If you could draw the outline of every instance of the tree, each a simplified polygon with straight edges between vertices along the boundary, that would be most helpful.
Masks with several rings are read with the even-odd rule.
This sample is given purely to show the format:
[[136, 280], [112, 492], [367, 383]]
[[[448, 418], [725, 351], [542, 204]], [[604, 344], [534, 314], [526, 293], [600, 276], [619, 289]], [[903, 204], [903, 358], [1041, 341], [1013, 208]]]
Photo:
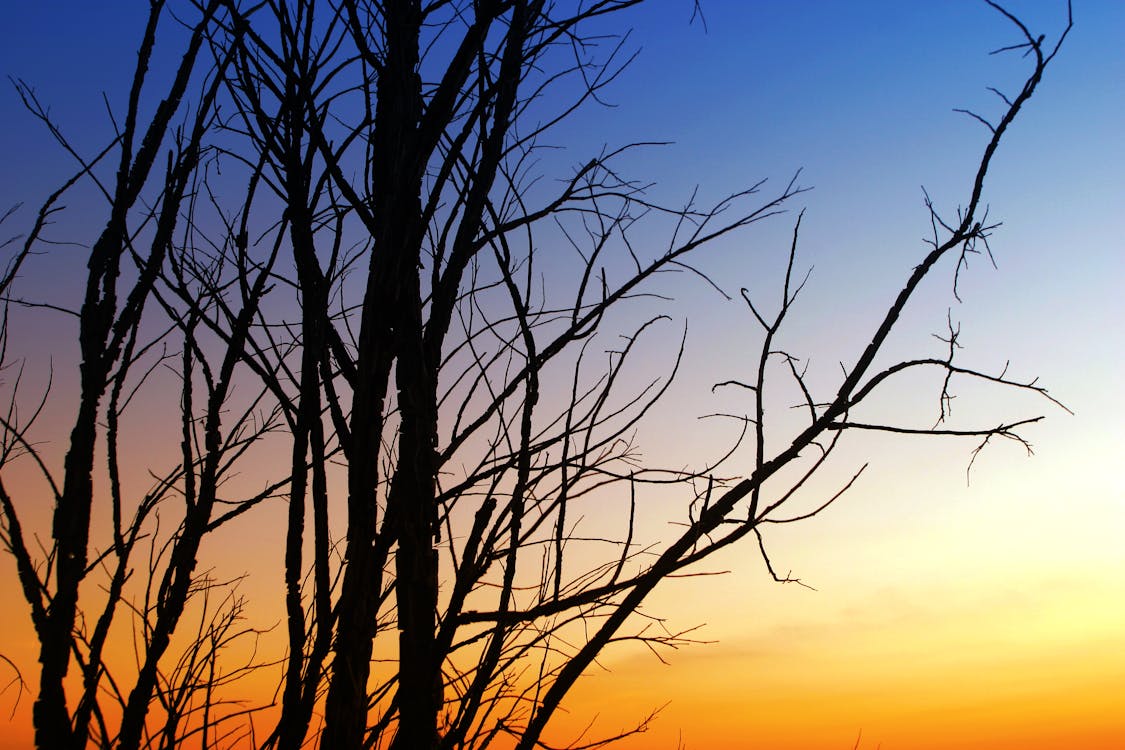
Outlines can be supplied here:
[[[674, 337], [667, 371], [639, 379], [635, 355], [669, 328], [669, 318], [653, 306], [661, 273], [687, 269], [717, 287], [693, 261], [713, 241], [783, 212], [803, 190], [796, 176], [771, 194], [764, 180], [709, 207], [658, 205], [617, 166], [644, 143], [608, 150], [573, 167], [554, 188], [535, 181], [551, 128], [612, 83], [630, 60], [621, 39], [604, 46], [607, 19], [641, 0], [552, 4], [541, 0], [274, 2], [207, 1], [172, 10], [153, 2], [128, 98], [106, 148], [88, 160], [73, 149], [30, 85], [16, 83], [25, 104], [78, 159], [78, 173], [45, 202], [11, 257], [0, 285], [7, 306], [55, 305], [16, 296], [21, 267], [45, 246], [62, 197], [83, 182], [103, 195], [108, 217], [90, 247], [82, 307], [68, 311], [78, 324], [79, 386], [61, 472], [34, 436], [39, 409], [22, 418], [19, 369], [7, 362], [11, 407], [3, 423], [2, 477], [29, 466], [39, 473], [37, 491], [0, 481], [4, 544], [12, 554], [41, 647], [34, 724], [38, 747], [174, 747], [186, 741], [277, 747], [388, 748], [537, 747], [568, 691], [611, 644], [635, 640], [654, 650], [690, 641], [690, 633], [665, 630], [642, 608], [654, 588], [728, 546], [752, 536], [772, 573], [762, 530], [812, 517], [845, 493], [864, 468], [810, 513], [786, 513], [791, 501], [828, 462], [844, 433], [864, 430], [973, 438], [980, 448], [1041, 418], [947, 426], [952, 381], [966, 377], [1051, 398], [1041, 386], [954, 363], [958, 332], [951, 322], [946, 356], [877, 364], [892, 331], [924, 278], [984, 250], [992, 229], [981, 199], [993, 154], [1059, 50], [1071, 24], [1050, 44], [992, 1], [1018, 32], [1030, 73], [993, 119], [968, 112], [988, 128], [986, 147], [955, 218], [930, 204], [931, 244], [831, 393], [813, 393], [798, 358], [779, 348], [781, 327], [804, 286], [797, 261], [800, 214], [794, 224], [779, 305], [772, 309], [743, 289], [747, 314], [760, 328], [754, 377], [717, 383], [749, 393], [754, 405], [731, 452], [693, 469], [647, 465], [638, 458], [636, 432], [667, 391], [680, 363], [686, 329]], [[284, 655], [238, 660], [240, 644], [266, 636], [247, 625], [236, 583], [199, 567], [206, 543], [263, 517], [284, 518]], [[942, 374], [937, 425], [921, 428], [854, 417], [871, 394], [901, 374], [929, 369]], [[779, 379], [798, 389], [806, 421], [771, 452], [766, 407]], [[278, 675], [277, 706], [260, 736], [254, 728], [259, 707], [230, 703], [234, 682], [266, 672]], [[638, 520], [656, 490], [680, 498], [679, 527], [670, 539], [648, 539]], [[178, 21], [182, 56], [164, 89], [148, 73], [160, 28]], [[167, 447], [139, 491], [122, 444], [160, 438]], [[20, 517], [45, 495], [54, 510], [50, 544], [38, 553]], [[618, 508], [621, 526], [589, 533], [577, 521], [590, 505]], [[141, 408], [176, 427], [129, 437]], [[638, 239], [650, 223], [669, 226], [667, 244], [654, 252]], [[114, 640], [134, 641], [136, 665], [109, 658]]]

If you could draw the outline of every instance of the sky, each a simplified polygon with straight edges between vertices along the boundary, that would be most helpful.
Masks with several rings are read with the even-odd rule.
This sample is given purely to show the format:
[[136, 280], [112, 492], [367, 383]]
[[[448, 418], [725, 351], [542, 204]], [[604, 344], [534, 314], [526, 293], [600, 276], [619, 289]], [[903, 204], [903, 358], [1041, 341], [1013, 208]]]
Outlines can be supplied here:
[[[844, 463], [820, 491], [870, 460], [865, 476], [837, 505], [809, 522], [769, 530], [772, 563], [813, 588], [772, 583], [755, 548], [737, 547], [705, 566], [725, 575], [668, 582], [646, 609], [706, 641], [654, 659], [647, 651], [610, 653], [568, 702], [559, 737], [576, 737], [596, 714], [592, 733], [616, 731], [661, 708], [647, 732], [622, 742], [621, 748], [885, 748], [1111, 748], [1125, 746], [1125, 489], [1121, 478], [1123, 338], [1125, 111], [1125, 5], [1111, 0], [1074, 0], [1075, 30], [1000, 149], [985, 187], [991, 215], [1004, 222], [991, 240], [997, 267], [975, 258], [953, 299], [949, 268], [924, 287], [891, 345], [894, 353], [938, 353], [947, 315], [962, 323], [960, 362], [1040, 381], [1075, 414], [1070, 415], [1049, 403], [966, 387], [953, 407], [956, 416], [1047, 415], [1027, 431], [1034, 457], [1013, 444], [990, 445], [966, 472], [974, 443], [877, 436], [848, 444]], [[849, 361], [925, 249], [928, 222], [922, 188], [949, 214], [965, 201], [988, 132], [954, 108], [997, 112], [989, 86], [1012, 90], [1024, 60], [988, 52], [1019, 40], [996, 12], [971, 0], [936, 3], [707, 0], [694, 24], [689, 0], [655, 0], [622, 19], [640, 56], [605, 95], [608, 106], [583, 109], [556, 134], [571, 163], [609, 143], [669, 141], [630, 156], [627, 167], [664, 199], [682, 202], [697, 186], [704, 203], [767, 177], [782, 184], [801, 168], [803, 219], [797, 266], [814, 270], [784, 335], [788, 350], [809, 356], [813, 382], [830, 382], [837, 361]], [[138, 5], [44, 2], [7, 9], [9, 36], [0, 52], [0, 72], [31, 83], [81, 147], [93, 148], [108, 129], [100, 92], [123, 92], [142, 21]], [[690, 325], [685, 368], [669, 396], [674, 407], [650, 421], [641, 442], [652, 461], [675, 461], [688, 441], [705, 454], [720, 441], [696, 416], [717, 410], [709, 385], [745, 372], [750, 354], [738, 345], [753, 323], [745, 309], [702, 284], [676, 280], [672, 315]], [[35, 206], [69, 173], [70, 165], [7, 85], [0, 93], [0, 211], [18, 200]], [[775, 283], [795, 216], [792, 212], [713, 248], [701, 267], [736, 299], [739, 286], [767, 294]], [[0, 652], [35, 674], [31, 635], [9, 557], [0, 569], [0, 634]], [[1009, 7], [1050, 41], [1066, 21], [1062, 0], [1028, 0]], [[888, 395], [878, 409], [933, 419], [932, 384], [911, 383]], [[6, 726], [11, 690], [0, 694], [0, 748], [21, 746], [31, 703], [25, 695]], [[68, 270], [41, 265], [29, 272], [24, 290], [67, 294]], [[60, 349], [53, 365], [65, 385], [67, 357]]]

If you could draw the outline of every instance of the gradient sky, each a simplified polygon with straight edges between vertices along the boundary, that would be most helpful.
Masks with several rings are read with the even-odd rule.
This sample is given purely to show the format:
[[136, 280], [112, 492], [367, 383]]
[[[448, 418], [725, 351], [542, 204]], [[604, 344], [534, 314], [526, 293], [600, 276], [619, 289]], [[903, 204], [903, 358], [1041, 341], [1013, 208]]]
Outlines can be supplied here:
[[[755, 548], [738, 547], [705, 567], [728, 575], [669, 582], [647, 609], [680, 628], [707, 623], [696, 635], [710, 643], [676, 651], [664, 666], [647, 653], [611, 652], [572, 699], [562, 729], [578, 732], [597, 714], [594, 731], [615, 731], [667, 704], [648, 732], [621, 744], [621, 748], [853, 748], [908, 750], [947, 748], [1119, 748], [1125, 745], [1125, 493], [1121, 469], [1125, 407], [1119, 393], [1125, 366], [1125, 188], [1125, 2], [1075, 0], [1075, 29], [1062, 53], [1002, 146], [985, 189], [992, 215], [1005, 223], [991, 241], [999, 270], [976, 258], [953, 301], [948, 268], [924, 288], [891, 346], [896, 353], [935, 354], [948, 309], [962, 324], [960, 362], [1029, 379], [1035, 376], [1076, 413], [1072, 417], [1044, 402], [964, 388], [955, 415], [1048, 414], [1027, 432], [1035, 457], [1011, 443], [990, 446], [965, 475], [973, 443], [877, 438], [853, 441], [837, 479], [869, 459], [872, 467], [842, 502], [811, 522], [769, 531], [771, 559], [817, 590], [771, 583]], [[849, 2], [704, 0], [706, 26], [690, 24], [690, 0], [656, 0], [626, 18], [641, 56], [606, 95], [613, 108], [589, 107], [557, 134], [570, 164], [606, 144], [658, 140], [674, 143], [632, 156], [627, 167], [669, 201], [685, 200], [697, 184], [705, 203], [767, 176], [783, 183], [801, 167], [806, 213], [797, 265], [815, 269], [784, 340], [790, 352], [811, 356], [813, 377], [830, 383], [837, 360], [852, 361], [874, 322], [923, 253], [928, 224], [921, 187], [949, 213], [965, 200], [987, 131], [952, 108], [996, 112], [988, 86], [1011, 90], [1021, 71], [1019, 56], [987, 56], [990, 50], [1018, 41], [1002, 19], [981, 2]], [[122, 98], [143, 18], [141, 3], [11, 3], [0, 72], [29, 81], [82, 147], [94, 148], [108, 131], [100, 91]], [[676, 461], [688, 429], [703, 453], [721, 446], [702, 422], [675, 420], [716, 410], [709, 384], [745, 373], [750, 355], [734, 345], [753, 322], [741, 307], [682, 277], [675, 280], [673, 315], [690, 322], [687, 367], [671, 395], [677, 408], [655, 419], [641, 441], [651, 459]], [[70, 173], [71, 166], [8, 87], [0, 92], [0, 208], [26, 200], [20, 220]], [[715, 248], [702, 265], [726, 290], [771, 290], [793, 221], [792, 213]], [[0, 651], [35, 675], [30, 630], [9, 557], [0, 569]], [[1036, 0], [1009, 5], [1034, 30], [1056, 35], [1065, 21], [1064, 0]], [[0, 693], [0, 748], [22, 746], [30, 705], [27, 695], [7, 725], [12, 692]], [[881, 403], [886, 410], [933, 416], [934, 396], [903, 389]], [[66, 272], [40, 263], [21, 290], [65, 294]], [[30, 343], [35, 330], [14, 331]]]

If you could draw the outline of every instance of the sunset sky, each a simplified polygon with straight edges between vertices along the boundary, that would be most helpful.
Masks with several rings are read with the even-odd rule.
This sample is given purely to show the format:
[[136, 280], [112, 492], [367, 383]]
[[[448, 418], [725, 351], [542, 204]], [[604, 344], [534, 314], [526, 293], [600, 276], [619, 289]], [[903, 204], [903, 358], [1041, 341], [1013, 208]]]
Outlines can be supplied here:
[[[1074, 0], [1075, 29], [1001, 147], [985, 187], [991, 217], [1004, 222], [990, 240], [997, 267], [974, 257], [953, 298], [951, 265], [927, 282], [891, 343], [891, 355], [940, 356], [947, 315], [962, 325], [958, 362], [1045, 385], [1074, 415], [1042, 399], [965, 385], [952, 413], [967, 422], [1047, 415], [1024, 431], [1036, 455], [1009, 441], [990, 444], [967, 470], [976, 442], [878, 435], [854, 437], [808, 503], [831, 494], [866, 461], [871, 466], [841, 502], [810, 521], [765, 532], [772, 563], [815, 589], [772, 583], [754, 543], [728, 550], [696, 571], [726, 574], [668, 581], [645, 610], [704, 642], [666, 654], [667, 666], [643, 649], [610, 651], [573, 696], [553, 738], [561, 744], [575, 739], [596, 716], [590, 736], [622, 730], [661, 708], [647, 732], [624, 741], [619, 748], [810, 750], [882, 750], [1125, 748], [1125, 482], [1122, 478], [1125, 353], [1125, 2]], [[560, 164], [579, 163], [608, 143], [671, 141], [633, 154], [624, 166], [663, 200], [683, 203], [696, 185], [705, 204], [766, 177], [783, 184], [800, 168], [800, 183], [812, 187], [790, 209], [806, 208], [796, 265], [814, 270], [784, 335], [786, 350], [810, 360], [810, 381], [829, 387], [841, 361], [852, 362], [924, 250], [929, 227], [922, 189], [949, 215], [966, 202], [987, 129], [953, 108], [998, 113], [990, 86], [1011, 91], [1027, 66], [1016, 54], [989, 56], [989, 51], [1019, 41], [1010, 24], [980, 1], [702, 0], [706, 24], [692, 22], [692, 0], [654, 0], [621, 18], [640, 57], [604, 95], [609, 106], [583, 109], [554, 136], [567, 148]], [[736, 294], [740, 287], [772, 293], [797, 212], [791, 212], [717, 245], [700, 265], [735, 301], [684, 275], [660, 289], [676, 297], [668, 313], [690, 327], [684, 369], [666, 404], [637, 440], [654, 462], [686, 462], [722, 452], [730, 437], [695, 417], [732, 407], [733, 394], [711, 395], [712, 383], [744, 375], [752, 353], [740, 345], [755, 324]], [[110, 131], [100, 92], [123, 99], [147, 4], [50, 1], [8, 7], [0, 73], [31, 83], [81, 149], [94, 150]], [[27, 231], [36, 206], [70, 174], [73, 166], [8, 85], [0, 91], [0, 208], [27, 203], [1, 236]], [[9, 554], [0, 559], [0, 651], [33, 680], [38, 668], [32, 630]], [[52, 360], [57, 394], [74, 382], [67, 345], [14, 326], [12, 338], [41, 375]], [[928, 427], [937, 414], [935, 384], [920, 381], [887, 394], [876, 407]], [[27, 745], [33, 696], [0, 692], [0, 750]], [[1026, 0], [1009, 5], [1033, 30], [1053, 39], [1066, 23], [1066, 0]], [[61, 269], [33, 259], [22, 293], [65, 294], [83, 263]], [[276, 538], [248, 535], [239, 550], [277, 558]], [[72, 202], [73, 226], [85, 215], [100, 214]], [[0, 690], [10, 675], [0, 663]]]

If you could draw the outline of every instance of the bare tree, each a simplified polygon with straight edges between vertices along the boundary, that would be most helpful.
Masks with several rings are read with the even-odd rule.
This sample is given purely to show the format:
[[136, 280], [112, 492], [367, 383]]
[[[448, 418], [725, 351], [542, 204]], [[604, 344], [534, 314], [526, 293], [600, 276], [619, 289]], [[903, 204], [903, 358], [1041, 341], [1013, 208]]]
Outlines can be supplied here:
[[[800, 215], [795, 222], [779, 302], [773, 310], [743, 289], [747, 315], [760, 327], [754, 375], [716, 384], [749, 392], [753, 405], [730, 452], [691, 470], [642, 463], [636, 435], [677, 374], [685, 335], [660, 308], [658, 276], [684, 269], [716, 287], [694, 260], [713, 241], [783, 212], [803, 190], [796, 177], [774, 190], [764, 180], [711, 206], [661, 206], [617, 168], [623, 154], [647, 146], [633, 143], [584, 160], [552, 187], [535, 180], [552, 128], [614, 81], [630, 59], [622, 40], [604, 35], [607, 19], [641, 0], [547, 3], [542, 0], [267, 2], [193, 4], [187, 47], [167, 94], [150, 118], [139, 105], [164, 3], [154, 3], [123, 123], [109, 145], [45, 204], [2, 278], [6, 304], [32, 305], [11, 292], [22, 263], [39, 247], [60, 195], [82, 180], [103, 191], [110, 219], [90, 250], [87, 294], [77, 318], [82, 383], [61, 482], [31, 435], [34, 419], [5, 419], [3, 463], [34, 461], [56, 511], [51, 545], [37, 556], [20, 522], [21, 497], [0, 486], [4, 543], [12, 553], [42, 648], [34, 724], [39, 747], [174, 747], [185, 741], [291, 748], [420, 748], [547, 747], [544, 731], [578, 678], [615, 642], [638, 642], [657, 652], [692, 640], [644, 611], [655, 587], [744, 537], [753, 536], [769, 568], [763, 529], [810, 518], [845, 493], [864, 468], [808, 513], [788, 510], [848, 431], [972, 437], [980, 448], [1039, 419], [947, 425], [952, 381], [966, 377], [1051, 398], [1041, 386], [954, 363], [958, 332], [951, 323], [946, 356], [875, 365], [921, 281], [945, 265], [954, 282], [968, 255], [986, 250], [992, 226], [981, 204], [985, 177], [1005, 132], [1034, 92], [1071, 26], [1050, 43], [990, 1], [1017, 29], [1030, 72], [994, 119], [969, 112], [989, 128], [985, 149], [955, 218], [930, 205], [932, 244], [832, 392], [815, 394], [797, 357], [781, 348], [782, 325], [804, 286], [797, 260]], [[223, 526], [236, 527], [257, 512], [284, 517], [284, 654], [224, 658], [235, 642], [258, 641], [234, 584], [198, 568], [203, 542]], [[123, 414], [134, 398], [161, 404], [179, 423], [172, 460], [139, 498], [123, 491], [118, 447]], [[926, 427], [863, 420], [858, 408], [887, 381], [920, 368], [942, 372], [938, 424]], [[280, 681], [269, 733], [254, 732], [255, 705], [232, 704], [232, 684], [254, 670], [277, 668]], [[652, 539], [640, 522], [648, 495], [680, 497], [676, 535]], [[135, 622], [136, 668], [107, 664], [104, 646], [123, 607]], [[780, 379], [799, 391], [806, 421], [790, 434], [765, 416]], [[666, 372], [642, 375], [635, 354], [668, 338], [674, 329]], [[621, 527], [586, 529], [579, 521], [589, 507], [616, 508]], [[92, 508], [105, 501], [112, 511], [107, 544], [91, 543]], [[23, 101], [70, 148], [30, 86], [18, 85]], [[69, 704], [64, 682], [73, 659], [83, 675], [77, 705]], [[655, 249], [642, 240], [642, 228], [666, 224], [667, 243]], [[99, 163], [119, 157], [115, 181], [105, 183]], [[93, 576], [103, 588], [100, 597], [78, 591]], [[171, 149], [163, 173], [153, 168], [161, 148]], [[108, 491], [94, 491], [94, 471], [106, 477]]]
[[[194, 570], [202, 537], [224, 519], [214, 517], [222, 476], [245, 448], [273, 427], [274, 417], [255, 423], [248, 413], [224, 433], [222, 423], [244, 339], [269, 275], [268, 270], [241, 267], [245, 305], [221, 351], [204, 352], [197, 333], [198, 315], [168, 308], [164, 323], [146, 324], [145, 311], [162, 300], [161, 277], [175, 277], [181, 287], [206, 279], [203, 297], [216, 294], [208, 266], [228, 262], [225, 256], [196, 264], [191, 246], [177, 247], [176, 236], [209, 150], [204, 141], [213, 126], [215, 100], [232, 54], [217, 58], [209, 69], [199, 59], [222, 4], [216, 1], [198, 9], [181, 58], [154, 111], [141, 111], [151, 84], [148, 70], [164, 8], [158, 1], [151, 6], [125, 111], [114, 120], [114, 135], [107, 147], [88, 161], [79, 156], [29, 85], [15, 85], [25, 105], [79, 162], [79, 172], [47, 200], [6, 271], [2, 284], [6, 294], [25, 261], [38, 247], [63, 195], [81, 180], [90, 180], [106, 201], [108, 219], [90, 248], [84, 298], [79, 310], [59, 309], [77, 319], [80, 387], [60, 482], [27, 434], [36, 419], [17, 421], [15, 387], [4, 436], [4, 464], [26, 454], [38, 465], [54, 514], [51, 546], [37, 560], [19, 523], [18, 500], [0, 485], [5, 545], [12, 552], [40, 643], [40, 675], [34, 713], [37, 745], [45, 748], [86, 747], [94, 721], [97, 745], [138, 747], [155, 694], [182, 687], [167, 683], [160, 667], [189, 599], [211, 588]], [[154, 476], [154, 486], [139, 499], [124, 495], [118, 428], [126, 408], [157, 367], [172, 364], [169, 345], [178, 348], [182, 387], [171, 403], [182, 423], [181, 464]], [[142, 601], [130, 605], [139, 621], [139, 662], [129, 690], [113, 676], [103, 655], [134, 567], [137, 545], [148, 537], [151, 550]], [[95, 505], [109, 504], [111, 516], [108, 542], [92, 546], [90, 535]], [[100, 701], [105, 679], [120, 710], [119, 728], [109, 730]], [[80, 608], [80, 586], [99, 570], [104, 596]], [[73, 658], [82, 673], [77, 705], [70, 707], [64, 684]], [[174, 532], [158, 539], [159, 509], [173, 503]], [[95, 491], [94, 474], [99, 439], [105, 456], [100, 472], [109, 489]], [[206, 384], [204, 406], [194, 403], [200, 368]], [[111, 181], [102, 181], [102, 162], [117, 157]], [[175, 733], [166, 733], [165, 747], [175, 745]], [[167, 154], [162, 168], [158, 160], [162, 148]]]

